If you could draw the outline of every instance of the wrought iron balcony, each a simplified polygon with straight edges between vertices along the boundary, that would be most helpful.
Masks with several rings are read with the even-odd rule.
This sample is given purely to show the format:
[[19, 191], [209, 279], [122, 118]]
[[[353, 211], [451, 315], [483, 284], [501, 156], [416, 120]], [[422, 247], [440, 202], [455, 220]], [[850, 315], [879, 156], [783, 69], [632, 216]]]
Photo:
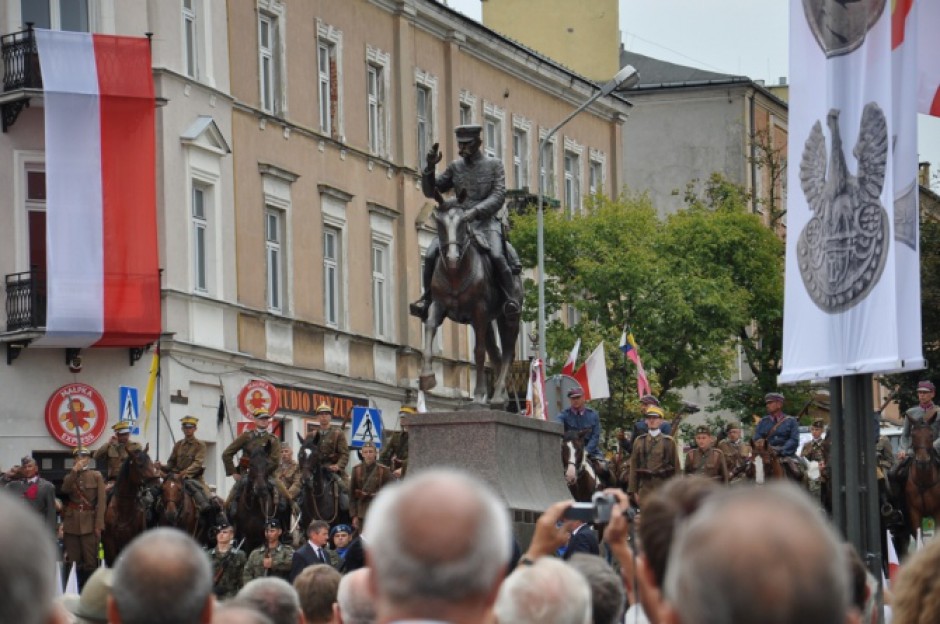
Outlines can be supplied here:
[[7, 332], [44, 328], [46, 323], [46, 307], [47, 301], [46, 278], [45, 272], [39, 271], [32, 271], [6, 275], [6, 300]]
[[0, 53], [3, 65], [2, 130], [6, 132], [24, 108], [28, 107], [31, 95], [30, 90], [39, 93], [43, 87], [34, 31], [30, 23], [25, 31], [0, 36]]

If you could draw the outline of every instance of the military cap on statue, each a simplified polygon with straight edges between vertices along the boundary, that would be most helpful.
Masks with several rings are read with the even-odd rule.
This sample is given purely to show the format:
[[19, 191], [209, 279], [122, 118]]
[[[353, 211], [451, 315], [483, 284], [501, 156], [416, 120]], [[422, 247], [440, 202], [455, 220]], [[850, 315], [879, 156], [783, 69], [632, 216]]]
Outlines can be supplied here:
[[711, 435], [712, 433], [711, 429], [706, 425], [699, 425], [695, 430], [695, 435], [699, 435], [702, 434]]
[[481, 136], [482, 126], [475, 124], [468, 124], [455, 127], [455, 134], [458, 142], [467, 141], [471, 141], [475, 139], [479, 139]]
[[917, 390], [927, 390], [931, 392], [935, 392], [935, 387], [933, 383], [927, 380], [924, 380], [919, 382], [917, 386]]
[[784, 402], [784, 397], [782, 394], [775, 392], [770, 392], [765, 395], [764, 399], [766, 403], [776, 401]]
[[640, 398], [640, 403], [647, 405], [660, 406], [660, 402], [659, 402], [658, 398], [650, 394], [646, 394]]
[[198, 423], [198, 418], [191, 416], [184, 416], [180, 421], [183, 426], [196, 426]]
[[323, 401], [316, 409], [316, 414], [324, 413], [328, 413], [332, 414], [333, 412], [332, 407], [327, 403]]
[[824, 420], [820, 419], [815, 419], [812, 423], [812, 427], [815, 428], [823, 429], [825, 428], [825, 424]]
[[651, 406], [647, 411], [645, 415], [646, 418], [658, 418], [662, 419], [664, 416], [663, 410], [659, 407], [655, 406]]
[[279, 529], [281, 528], [280, 523], [277, 518], [271, 518], [266, 520], [264, 524], [265, 528], [272, 528]]
[[112, 430], [118, 433], [130, 433], [130, 429], [131, 427], [129, 422], [125, 421], [119, 421], [112, 426]]
[[73, 456], [90, 456], [92, 451], [86, 447], [78, 447], [73, 450]]
[[580, 388], [573, 388], [567, 392], [567, 398], [579, 398], [584, 396], [584, 391]]

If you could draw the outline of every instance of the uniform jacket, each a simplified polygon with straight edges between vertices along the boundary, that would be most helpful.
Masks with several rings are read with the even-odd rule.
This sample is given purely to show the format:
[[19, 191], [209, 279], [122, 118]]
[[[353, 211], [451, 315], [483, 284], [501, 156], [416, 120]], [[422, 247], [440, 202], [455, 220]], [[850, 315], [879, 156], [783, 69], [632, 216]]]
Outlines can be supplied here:
[[903, 424], [902, 433], [900, 437], [899, 450], [907, 454], [911, 452], [911, 433], [912, 423], [927, 420], [931, 425], [934, 437], [934, 448], [940, 451], [940, 414], [937, 413], [937, 406], [933, 405], [926, 411], [918, 405], [909, 409], [905, 412], [905, 416]]
[[696, 474], [711, 478], [719, 482], [727, 483], [729, 479], [729, 474], [724, 454], [721, 450], [711, 447], [703, 451], [698, 448], [694, 448], [687, 453], [684, 469], [685, 474]]
[[63, 511], [63, 529], [65, 533], [75, 535], [84, 535], [93, 533], [95, 529], [104, 530], [104, 517], [106, 504], [104, 479], [97, 470], [86, 469], [78, 473], [70, 471], [63, 480], [62, 493], [69, 498]]
[[345, 470], [349, 459], [349, 449], [344, 432], [338, 426], [330, 426], [328, 430], [320, 435], [318, 448], [321, 458], [321, 462], [325, 465], [331, 465], [336, 464], [339, 468], [341, 472]]
[[743, 467], [746, 462], [746, 458], [743, 453], [744, 442], [740, 438], [737, 442], [733, 442], [729, 439], [724, 439], [718, 443], [718, 449], [724, 454], [730, 480], [737, 479], [743, 474]]
[[4, 484], [7, 491], [18, 497], [22, 497], [26, 503], [40, 514], [51, 534], [55, 535], [57, 527], [55, 497], [55, 486], [49, 481], [37, 476], [34, 484], [22, 479], [10, 481]]
[[[251, 430], [241, 433], [223, 452], [222, 457], [227, 477], [237, 472], [233, 459], [236, 454], [240, 449], [245, 457], [250, 456], [255, 447], [262, 446], [270, 440], [271, 444], [268, 454], [268, 467], [269, 475], [275, 472], [280, 462], [280, 440], [268, 431]], [[239, 468], [238, 473], [245, 472]]]
[[364, 462], [353, 468], [350, 488], [351, 492], [349, 513], [353, 517], [364, 518], [372, 501], [380, 489], [393, 480], [391, 472], [389, 468], [378, 463], [367, 466]]
[[758, 423], [753, 439], [755, 441], [766, 438], [771, 430], [774, 430], [767, 441], [770, 446], [783, 456], [794, 456], [799, 445], [799, 423], [794, 417], [785, 415], [779, 426], [774, 429], [776, 423], [772, 416], [767, 415]]
[[320, 549], [325, 560], [318, 559], [312, 546], [309, 541], [293, 553], [292, 564], [288, 581], [292, 583], [303, 570], [311, 565], [322, 564], [330, 565], [336, 568], [326, 546]]
[[504, 167], [501, 161], [490, 157], [480, 151], [471, 158], [469, 163], [462, 157], [451, 162], [442, 174], [435, 179], [433, 169], [424, 169], [422, 177], [422, 191], [426, 197], [433, 198], [435, 187], [442, 194], [453, 189], [459, 196], [460, 191], [466, 191], [467, 195], [463, 208], [474, 210], [477, 214], [472, 224], [474, 231], [486, 231], [501, 230], [500, 211], [503, 207], [506, 192]]
[[408, 458], [408, 431], [392, 431], [387, 441], [383, 443], [383, 448], [378, 462], [390, 467], [393, 471], [400, 467], [402, 477], [406, 475]]
[[301, 488], [302, 473], [298, 463], [292, 459], [286, 461], [282, 460], [277, 470], [276, 475], [279, 480], [283, 483], [293, 501], [299, 493]]
[[[293, 547], [283, 544], [279, 544], [270, 552], [272, 559], [272, 565], [267, 576], [276, 576], [287, 580], [290, 576], [294, 551]], [[251, 552], [245, 565], [242, 577], [243, 585], [256, 578], [261, 578], [265, 576], [265, 569], [263, 565], [263, 560], [268, 550], [267, 546], [260, 546]]]
[[128, 442], [126, 446], [116, 443], [107, 443], [94, 452], [93, 457], [99, 470], [106, 469], [107, 479], [109, 481], [115, 480], [119, 474], [121, 466], [128, 456], [128, 451], [137, 451], [142, 449], [141, 445], [136, 442]]
[[596, 555], [600, 554], [598, 537], [596, 532], [588, 525], [582, 525], [570, 536], [563, 558], [564, 560], [568, 560], [576, 553], [581, 552]]
[[878, 466], [884, 471], [886, 472], [892, 469], [895, 461], [895, 457], [891, 441], [887, 436], [880, 436], [876, 444], [876, 457]]
[[810, 440], [802, 448], [800, 455], [809, 461], [814, 461], [818, 462], [822, 461], [826, 461], [826, 450], [824, 445], [825, 441], [822, 437], [817, 440]]
[[580, 414], [576, 413], [571, 407], [564, 409], [555, 419], [564, 425], [564, 431], [580, 431], [584, 429], [590, 429], [590, 434], [585, 446], [585, 450], [591, 457], [599, 457], [602, 455], [599, 449], [600, 429], [599, 414], [594, 410], [585, 406]]
[[189, 439], [185, 438], [176, 442], [165, 465], [166, 470], [178, 473], [183, 479], [196, 479], [202, 481], [205, 468], [205, 463], [207, 452], [207, 446], [205, 442], [195, 438]]
[[[223, 600], [234, 597], [243, 585], [242, 578], [245, 565], [247, 561], [247, 554], [241, 550], [235, 550], [233, 545], [230, 550], [224, 553], [220, 552], [215, 547], [207, 552], [211, 563], [214, 583], [213, 591], [219, 600]], [[218, 573], [221, 568], [221, 574]]]
[[[677, 472], [679, 465], [679, 458], [677, 445], [672, 437], [662, 434], [654, 437], [644, 433], [634, 442], [633, 451], [630, 457], [630, 470], [628, 492], [634, 494], [645, 485], [654, 484], [661, 482], [672, 476]], [[636, 470], [648, 470], [655, 473], [649, 476], [638, 475]]]

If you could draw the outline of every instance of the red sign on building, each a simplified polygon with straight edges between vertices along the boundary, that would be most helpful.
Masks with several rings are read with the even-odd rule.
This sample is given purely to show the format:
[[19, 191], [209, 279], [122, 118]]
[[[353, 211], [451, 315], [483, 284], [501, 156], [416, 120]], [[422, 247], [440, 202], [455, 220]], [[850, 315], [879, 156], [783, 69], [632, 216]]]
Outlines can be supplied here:
[[279, 407], [279, 398], [276, 388], [269, 382], [261, 380], [251, 380], [242, 389], [237, 398], [237, 404], [239, 409], [243, 415], [250, 418], [259, 410], [265, 410], [273, 417], [276, 413]]
[[80, 439], [83, 447], [91, 446], [100, 438], [106, 427], [108, 419], [106, 403], [98, 391], [86, 384], [76, 383], [63, 386], [51, 395], [47, 402], [45, 410], [45, 424], [50, 434], [61, 443], [70, 447], [77, 447]]

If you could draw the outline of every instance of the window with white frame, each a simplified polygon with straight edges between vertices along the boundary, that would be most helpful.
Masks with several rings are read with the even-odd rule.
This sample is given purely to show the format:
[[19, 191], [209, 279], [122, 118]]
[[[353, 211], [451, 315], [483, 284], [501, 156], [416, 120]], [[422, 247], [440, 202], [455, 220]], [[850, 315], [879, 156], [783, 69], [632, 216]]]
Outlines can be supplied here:
[[343, 284], [342, 267], [342, 234], [339, 229], [332, 227], [325, 227], [323, 240], [324, 258], [324, 308], [326, 323], [331, 326], [339, 326], [342, 318], [342, 288]]
[[530, 152], [529, 142], [531, 126], [531, 122], [518, 116], [513, 116], [513, 123], [512, 148], [512, 161], [513, 181], [517, 189], [528, 187]]
[[198, 73], [197, 20], [194, 4], [197, 0], [183, 0], [182, 6], [184, 70], [187, 76], [195, 78]]
[[274, 113], [280, 112], [279, 91], [279, 61], [278, 21], [275, 16], [265, 13], [259, 13], [259, 69], [260, 101], [261, 107], [265, 112]]
[[335, 28], [318, 20], [318, 45], [317, 49], [318, 79], [318, 96], [320, 131], [333, 138], [343, 140], [342, 115], [341, 62], [342, 33]]
[[390, 91], [390, 55], [367, 45], [367, 65], [366, 70], [368, 143], [369, 151], [376, 156], [386, 157], [390, 154], [389, 137], [389, 109], [387, 97]]
[[285, 311], [285, 291], [286, 287], [285, 270], [285, 212], [269, 206], [265, 212], [265, 244], [267, 271], [267, 304], [270, 311], [279, 313]]
[[565, 174], [564, 185], [564, 200], [569, 216], [581, 213], [581, 175], [580, 156], [575, 152], [566, 150], [564, 154], [564, 170]]
[[459, 94], [459, 106], [458, 115], [459, 125], [468, 125], [473, 124], [476, 118], [474, 111], [476, 107], [477, 97], [466, 90], [461, 90]]
[[191, 220], [192, 225], [193, 273], [193, 288], [198, 292], [206, 293], [209, 289], [208, 270], [209, 243], [208, 234], [208, 189], [201, 185], [194, 183], [192, 187], [191, 201], [192, 205]]
[[459, 103], [459, 125], [468, 125], [472, 123], [472, 110], [469, 104], [463, 103]]
[[418, 84], [416, 91], [416, 113], [417, 139], [418, 169], [423, 169], [425, 165], [425, 155], [433, 141], [432, 130], [432, 108], [431, 91], [428, 87]]
[[387, 337], [389, 333], [390, 316], [389, 311], [390, 289], [389, 260], [389, 250], [387, 245], [377, 240], [372, 240], [372, 269], [373, 327], [375, 335], [379, 337]]
[[603, 193], [603, 164], [599, 161], [592, 159], [589, 165], [589, 192], [592, 196]]
[[487, 102], [484, 102], [483, 145], [484, 153], [493, 158], [502, 159], [503, 149], [503, 122], [505, 118], [505, 111]]
[[[540, 193], [548, 197], [555, 197], [555, 137], [544, 143], [542, 150], [541, 168], [539, 172], [540, 181]], [[540, 145], [544, 139], [544, 135], [540, 139]]]
[[20, 0], [20, 11], [21, 23], [24, 28], [27, 23], [32, 23], [34, 28], [40, 28], [67, 31], [91, 32], [91, 8], [88, 0]]

